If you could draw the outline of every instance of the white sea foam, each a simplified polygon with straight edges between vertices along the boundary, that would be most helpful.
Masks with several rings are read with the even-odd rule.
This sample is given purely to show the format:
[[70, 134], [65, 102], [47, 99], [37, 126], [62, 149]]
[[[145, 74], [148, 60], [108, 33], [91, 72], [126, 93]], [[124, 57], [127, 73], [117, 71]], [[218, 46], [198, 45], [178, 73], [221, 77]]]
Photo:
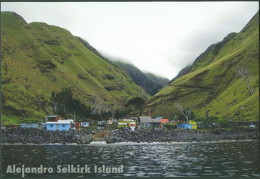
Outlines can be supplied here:
[[106, 145], [107, 144], [106, 141], [94, 141], [90, 142], [91, 143], [87, 145]]

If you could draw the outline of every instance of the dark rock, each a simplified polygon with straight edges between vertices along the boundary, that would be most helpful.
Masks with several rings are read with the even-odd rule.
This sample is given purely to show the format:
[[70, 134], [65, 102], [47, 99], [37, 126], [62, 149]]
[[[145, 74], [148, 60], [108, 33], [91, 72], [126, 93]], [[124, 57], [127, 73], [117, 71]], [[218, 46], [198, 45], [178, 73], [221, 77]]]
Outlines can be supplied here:
[[234, 131], [230, 132], [228, 131], [216, 130], [208, 132], [200, 132], [192, 130], [168, 130], [170, 131], [160, 129], [158, 130], [151, 130], [153, 129], [146, 130], [146, 129], [134, 131], [134, 132], [127, 130], [122, 130], [124, 129], [112, 132], [110, 137], [106, 138], [107, 143], [123, 142], [193, 142], [193, 141], [197, 142], [208, 141], [231, 140], [257, 139], [259, 139], [257, 131]]
[[25, 144], [28, 143], [38, 144], [53, 143], [70, 143], [87, 144], [91, 142], [92, 140], [92, 135], [90, 134], [85, 133], [81, 133], [78, 131], [48, 131], [41, 129], [36, 129], [32, 128], [28, 129], [22, 128], [15, 128], [17, 129], [12, 129], [2, 130], [2, 142], [5, 143], [21, 143]]

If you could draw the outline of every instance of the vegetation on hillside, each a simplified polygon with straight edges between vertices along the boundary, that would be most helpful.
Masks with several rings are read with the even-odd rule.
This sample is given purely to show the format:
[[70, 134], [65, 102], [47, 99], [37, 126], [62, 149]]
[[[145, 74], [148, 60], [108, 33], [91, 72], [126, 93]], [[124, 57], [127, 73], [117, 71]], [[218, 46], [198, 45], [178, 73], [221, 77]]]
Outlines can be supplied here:
[[171, 83], [181, 77], [187, 74], [191, 71], [192, 65], [188, 65], [182, 69], [177, 75], [178, 76], [176, 76], [168, 83]]
[[[61, 108], [65, 115], [74, 115], [74, 110], [78, 117], [90, 118], [88, 110], [95, 111], [92, 104], [102, 102], [99, 111], [118, 110], [130, 99], [134, 97], [140, 96], [142, 89], [134, 83], [130, 77], [121, 69], [109, 61], [102, 58], [87, 47], [85, 42], [81, 39], [72, 35], [70, 32], [62, 28], [42, 23], [34, 22], [28, 24], [22, 17], [15, 13], [11, 12], [1, 12], [1, 34], [2, 52], [1, 50], [2, 64], [1, 72], [2, 80], [2, 98], [3, 114], [2, 118], [4, 123], [18, 123], [28, 119], [41, 119], [46, 115], [61, 112]], [[54, 99], [55, 95], [61, 96], [66, 94], [68, 99], [64, 99], [59, 108], [55, 110]], [[81, 113], [85, 113], [77, 108], [85, 108], [86, 115]], [[71, 102], [76, 105], [69, 106]]]
[[[151, 74], [142, 73], [139, 69], [131, 65], [119, 62], [113, 63], [103, 56], [85, 40], [74, 36], [65, 29], [43, 23], [28, 23], [20, 16], [12, 12], [1, 12], [1, 39], [2, 47], [1, 51], [2, 63], [1, 69], [2, 85], [2, 106], [3, 110], [2, 117], [4, 124], [17, 124], [21, 122], [38, 121], [48, 114], [60, 114], [68, 118], [87, 119], [85, 118], [104, 119], [113, 116], [117, 118], [125, 116], [129, 113], [138, 115], [150, 113], [154, 116], [161, 116], [172, 119], [178, 118], [195, 119], [214, 119], [223, 124], [230, 120], [245, 121], [252, 121], [259, 120], [259, 16], [258, 12], [240, 33], [231, 33], [220, 42], [212, 45], [194, 61], [193, 65], [185, 67], [170, 83], [167, 79], [159, 78]], [[144, 99], [147, 99], [147, 93], [153, 96], [148, 100], [144, 109]], [[167, 82], [167, 86], [160, 90]]]
[[[158, 115], [172, 118], [174, 115], [179, 113], [174, 104], [177, 103], [181, 104], [185, 108], [190, 107], [193, 109], [194, 115], [198, 118], [210, 116], [214, 116], [224, 120], [230, 120], [253, 121], [259, 120], [259, 13], [257, 13], [250, 21], [240, 33], [231, 33], [220, 42], [212, 45], [203, 53], [197, 58], [191, 68], [189, 73], [178, 78], [173, 81], [150, 99], [146, 105], [146, 111], [151, 111], [154, 116]], [[238, 74], [238, 68], [242, 66], [246, 68], [250, 77], [245, 84], [245, 79]], [[249, 92], [248, 87], [249, 86], [252, 93]]]
[[150, 73], [145, 73], [143, 72], [133, 65], [126, 63], [118, 61], [117, 61], [113, 63], [115, 63], [123, 69], [132, 79], [136, 84], [144, 89], [146, 93], [150, 94], [148, 95], [153, 95], [155, 94], [161, 89], [165, 86], [166, 86], [169, 81], [168, 79], [160, 77], [158, 77]]
[[[143, 72], [133, 65], [128, 63], [126, 63], [119, 61], [114, 61], [113, 59], [109, 59], [103, 55], [101, 54], [85, 40], [80, 38], [79, 38], [82, 43], [92, 52], [102, 59], [109, 62], [119, 66], [122, 70], [123, 69], [126, 74], [130, 76], [135, 83], [139, 86], [143, 88], [146, 93], [150, 95], [154, 95], [155, 94], [166, 85], [169, 81], [167, 78], [158, 77], [151, 73], [147, 73]], [[142, 96], [145, 97], [145, 95]]]

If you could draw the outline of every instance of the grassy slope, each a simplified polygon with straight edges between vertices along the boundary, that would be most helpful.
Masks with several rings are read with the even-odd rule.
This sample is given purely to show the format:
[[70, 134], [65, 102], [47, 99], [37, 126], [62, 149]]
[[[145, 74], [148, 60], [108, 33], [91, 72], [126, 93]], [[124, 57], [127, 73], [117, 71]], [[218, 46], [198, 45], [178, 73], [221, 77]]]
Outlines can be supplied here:
[[52, 91], [58, 92], [67, 87], [73, 88], [73, 97], [86, 104], [90, 104], [89, 102], [94, 94], [103, 99], [108, 104], [114, 104], [119, 107], [132, 97], [140, 95], [141, 90], [121, 69], [109, 62], [102, 59], [86, 48], [79, 38], [73, 36], [69, 31], [55, 26], [51, 26], [44, 23], [33, 23], [27, 24], [21, 17], [14, 13], [10, 12], [1, 12], [2, 52], [2, 67], [1, 72], [2, 77], [3, 115], [4, 119], [13, 119], [12, 115], [23, 118], [42, 118], [46, 113], [46, 104], [50, 99]]
[[[170, 117], [177, 113], [177, 110], [173, 103], [179, 103], [184, 107], [192, 107], [196, 117], [203, 117], [206, 110], [210, 110], [210, 115], [217, 116], [221, 118], [237, 120], [259, 120], [259, 18], [257, 14], [246, 26], [241, 32], [230, 38], [230, 35], [227, 41], [218, 47], [216, 53], [216, 46], [211, 46], [201, 57], [197, 59], [193, 65], [191, 72], [179, 78], [163, 89], [148, 101], [146, 110], [151, 109], [154, 115], [163, 115], [166, 117]], [[236, 66], [245, 65], [248, 67], [251, 77], [250, 84], [254, 89], [254, 94], [250, 95], [246, 88], [245, 82], [237, 75]]]

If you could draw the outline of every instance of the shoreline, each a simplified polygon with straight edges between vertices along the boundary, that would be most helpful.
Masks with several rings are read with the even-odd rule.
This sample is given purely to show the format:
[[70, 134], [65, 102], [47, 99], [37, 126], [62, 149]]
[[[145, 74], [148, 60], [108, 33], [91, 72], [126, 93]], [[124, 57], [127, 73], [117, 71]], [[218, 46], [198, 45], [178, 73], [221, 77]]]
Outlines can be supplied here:
[[233, 141], [242, 140], [259, 140], [259, 132], [257, 128], [254, 129], [240, 130], [230, 130], [230, 131], [223, 129], [216, 129], [203, 131], [199, 130], [165, 130], [161, 129], [157, 130], [145, 130], [135, 131], [121, 130], [112, 132], [111, 136], [107, 137], [106, 140], [107, 143], [126, 142], [137, 142], [135, 143], [146, 142], [150, 143], [153, 142], [207, 142], [227, 140], [230, 141], [235, 140]]
[[91, 142], [92, 140], [92, 135], [89, 133], [85, 133], [77, 131], [48, 131], [43, 129], [33, 128], [16, 128], [14, 129], [8, 129], [2, 130], [2, 134], [1, 139], [2, 137], [2, 143], [8, 143], [12, 144], [16, 143], [23, 144], [46, 144], [44, 145], [53, 144], [71, 144], [75, 143], [80, 144], [87, 144]]
[[2, 146], [15, 145], [20, 146], [24, 145], [33, 146], [67, 146], [65, 145], [74, 146], [86, 146], [103, 145], [149, 145], [166, 144], [191, 144], [208, 143], [224, 143], [241, 142], [250, 142], [259, 141], [260, 143], [260, 139], [245, 139], [243, 140], [228, 140], [210, 141], [205, 141], [199, 142], [195, 141], [187, 142], [138, 142], [120, 142], [110, 143], [90, 144], [92, 143], [86, 144], [68, 143], [69, 144], [55, 143], [43, 144], [25, 143], [1, 143]]
[[230, 142], [243, 141], [248, 141], [259, 140], [259, 132], [257, 128], [253, 129], [241, 130], [233, 130], [229, 131], [224, 129], [216, 129], [203, 131], [197, 130], [165, 130], [161, 129], [153, 130], [139, 130], [135, 131], [125, 130], [124, 129], [115, 131], [111, 131], [110, 135], [106, 137], [101, 140], [96, 140], [97, 138], [93, 137], [90, 133], [86, 133], [77, 131], [48, 131], [41, 129], [23, 129], [19, 128], [15, 129], [2, 130], [2, 145], [43, 145], [47, 146], [62, 145], [91, 145], [116, 144], [156, 144], [185, 143], [200, 143], [221, 142], [226, 141]]

